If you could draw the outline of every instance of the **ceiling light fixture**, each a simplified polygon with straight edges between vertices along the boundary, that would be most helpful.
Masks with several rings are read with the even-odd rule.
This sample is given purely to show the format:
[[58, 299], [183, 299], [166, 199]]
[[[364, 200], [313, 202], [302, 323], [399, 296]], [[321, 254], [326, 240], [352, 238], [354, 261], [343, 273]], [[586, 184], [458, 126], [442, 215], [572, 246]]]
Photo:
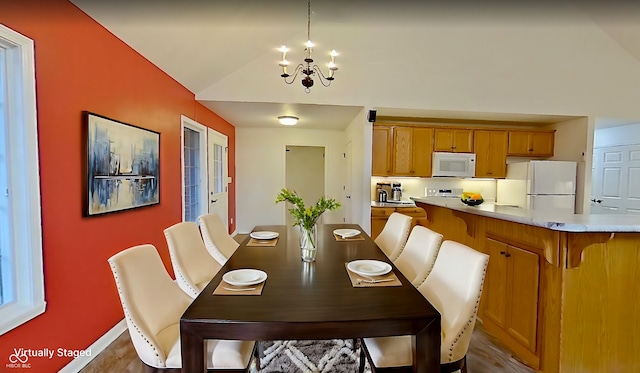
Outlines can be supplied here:
[[[306, 58], [304, 59], [304, 63], [299, 64], [295, 69], [292, 75], [288, 74], [287, 69], [289, 65], [289, 61], [286, 60], [286, 54], [289, 49], [284, 45], [278, 49], [282, 54], [282, 60], [279, 64], [283, 70], [282, 76], [287, 84], [292, 84], [300, 72], [305, 75], [301, 82], [305, 88], [305, 92], [309, 93], [314, 83], [312, 76], [317, 73], [317, 75], [321, 83], [326, 87], [328, 87], [334, 79], [334, 73], [338, 68], [335, 62], [335, 58], [338, 54], [334, 49], [330, 53], [330, 61], [328, 65], [329, 72], [327, 77], [324, 75], [318, 66], [312, 63], [314, 62], [311, 56], [313, 46], [314, 46], [310, 39], [310, 17], [311, 13], [309, 0], [308, 5], [307, 40], [305, 46]], [[290, 76], [291, 80], [287, 80]]]
[[279, 116], [278, 119], [281, 125], [294, 125], [298, 123], [299, 118], [294, 116]]

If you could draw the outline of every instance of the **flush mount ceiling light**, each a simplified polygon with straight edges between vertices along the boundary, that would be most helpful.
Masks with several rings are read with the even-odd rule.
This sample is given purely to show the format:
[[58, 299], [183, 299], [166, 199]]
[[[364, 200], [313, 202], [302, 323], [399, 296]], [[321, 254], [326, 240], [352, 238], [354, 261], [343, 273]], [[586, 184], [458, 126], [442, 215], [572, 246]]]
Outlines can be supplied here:
[[[310, 87], [312, 87], [314, 83], [312, 76], [316, 74], [324, 87], [328, 87], [334, 79], [334, 73], [338, 68], [335, 62], [335, 57], [338, 55], [334, 49], [330, 53], [330, 61], [328, 65], [328, 76], [325, 76], [317, 65], [313, 64], [313, 60], [311, 56], [313, 46], [314, 46], [310, 39], [310, 17], [311, 13], [310, 8], [310, 0], [308, 0], [307, 40], [305, 47], [306, 58], [304, 59], [304, 63], [298, 64], [291, 76], [286, 70], [290, 63], [286, 59], [286, 54], [289, 49], [284, 45], [278, 49], [282, 54], [282, 60], [279, 64], [283, 70], [282, 76], [287, 84], [292, 84], [295, 80], [298, 74], [302, 73], [304, 76], [301, 81], [306, 93], [310, 93]], [[286, 79], [290, 77], [290, 81]]]
[[298, 123], [299, 118], [294, 116], [279, 116], [278, 119], [281, 125], [294, 125]]

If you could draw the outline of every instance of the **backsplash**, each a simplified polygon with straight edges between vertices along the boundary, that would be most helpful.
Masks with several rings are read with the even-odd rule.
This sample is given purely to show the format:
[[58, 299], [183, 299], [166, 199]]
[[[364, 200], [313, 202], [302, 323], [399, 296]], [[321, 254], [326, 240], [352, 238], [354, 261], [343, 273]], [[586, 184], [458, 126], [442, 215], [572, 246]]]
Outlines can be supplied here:
[[396, 181], [401, 183], [403, 192], [402, 199], [406, 200], [413, 196], [421, 197], [425, 195], [425, 188], [442, 188], [446, 189], [453, 188], [461, 188], [466, 192], [474, 192], [482, 194], [483, 198], [487, 201], [493, 202], [496, 198], [496, 180], [490, 179], [482, 179], [478, 180], [474, 179], [448, 178], [426, 178], [404, 177], [371, 177], [371, 197], [374, 201], [377, 197], [376, 184], [379, 182], [391, 182]]

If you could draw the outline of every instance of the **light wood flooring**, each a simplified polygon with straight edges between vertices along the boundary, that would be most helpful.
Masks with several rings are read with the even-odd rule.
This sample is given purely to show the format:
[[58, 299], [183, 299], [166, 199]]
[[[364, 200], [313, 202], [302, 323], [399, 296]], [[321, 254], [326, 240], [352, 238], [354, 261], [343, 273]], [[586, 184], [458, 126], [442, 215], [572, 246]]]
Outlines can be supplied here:
[[[533, 373], [536, 372], [518, 361], [493, 337], [486, 332], [480, 323], [477, 323], [467, 355], [468, 373]], [[107, 348], [95, 357], [92, 362], [79, 372], [83, 373], [145, 373], [144, 366], [137, 356], [130, 339], [128, 331], [126, 331]]]
[[[496, 339], [485, 331], [480, 322], [477, 322], [474, 331], [467, 356], [468, 373], [534, 373], [535, 371], [514, 358], [508, 350]], [[108, 373], [112, 372], [123, 373], [144, 373], [144, 365], [139, 359], [131, 342], [128, 331], [125, 331], [90, 363], [79, 372], [84, 373]], [[238, 235], [233, 238], [240, 242], [248, 235]]]

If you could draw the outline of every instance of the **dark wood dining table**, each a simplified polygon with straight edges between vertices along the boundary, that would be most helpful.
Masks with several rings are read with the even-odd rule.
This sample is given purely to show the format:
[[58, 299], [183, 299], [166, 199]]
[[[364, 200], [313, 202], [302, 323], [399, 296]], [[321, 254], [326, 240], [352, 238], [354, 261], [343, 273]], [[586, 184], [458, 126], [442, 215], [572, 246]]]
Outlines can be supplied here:
[[[364, 259], [380, 260], [393, 264], [364, 231], [364, 240], [337, 241], [332, 232], [339, 228], [363, 229], [356, 224], [324, 224], [318, 226], [318, 249], [316, 262], [302, 262], [297, 226], [256, 226], [253, 231], [272, 231], [280, 233], [276, 247], [248, 247], [248, 237], [187, 309], [180, 320], [180, 326], [183, 372], [206, 372], [205, 339], [252, 340], [258, 341], [279, 340], [312, 340], [413, 335], [413, 372], [440, 372], [440, 314], [394, 266], [393, 270], [403, 286], [357, 288], [352, 286], [345, 264], [353, 260]], [[268, 275], [261, 295], [212, 295], [227, 271], [244, 268], [260, 269]]]

